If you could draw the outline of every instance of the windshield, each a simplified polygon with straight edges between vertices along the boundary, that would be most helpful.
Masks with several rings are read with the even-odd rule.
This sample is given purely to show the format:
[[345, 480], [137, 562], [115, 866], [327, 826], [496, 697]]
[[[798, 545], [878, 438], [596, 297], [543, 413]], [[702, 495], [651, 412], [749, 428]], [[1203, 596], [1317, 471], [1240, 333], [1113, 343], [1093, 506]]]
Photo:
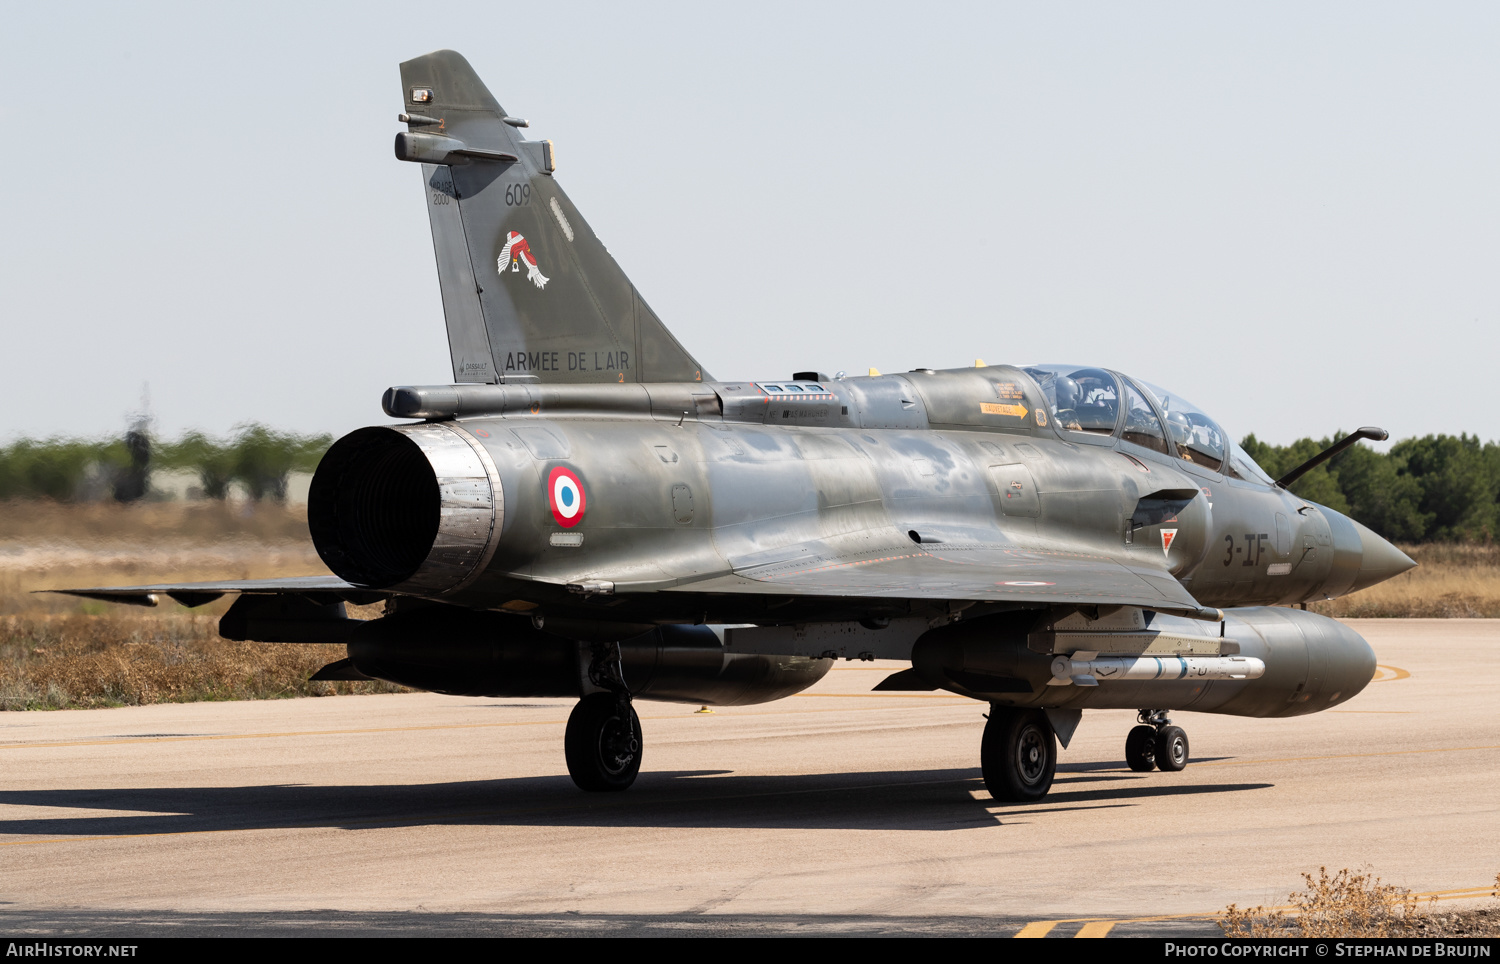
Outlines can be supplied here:
[[1232, 444], [1230, 463], [1225, 468], [1225, 474], [1237, 479], [1258, 481], [1274, 486], [1276, 482], [1237, 444]]

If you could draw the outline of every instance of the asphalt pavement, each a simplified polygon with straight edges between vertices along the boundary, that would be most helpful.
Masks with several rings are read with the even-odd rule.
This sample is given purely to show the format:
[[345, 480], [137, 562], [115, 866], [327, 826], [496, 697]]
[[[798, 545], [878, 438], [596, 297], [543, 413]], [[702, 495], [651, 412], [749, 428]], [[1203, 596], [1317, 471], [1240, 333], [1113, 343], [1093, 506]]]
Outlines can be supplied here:
[[1282, 904], [1307, 871], [1360, 868], [1454, 908], [1485, 905], [1500, 865], [1495, 829], [1500, 811], [1500, 620], [1353, 620], [1381, 664], [1376, 680], [1348, 704], [1312, 717], [1273, 721], [1174, 713], [1191, 738], [1192, 761], [1182, 773], [1131, 773], [1122, 760], [1132, 712], [1087, 711], [1043, 803], [999, 806], [985, 793], [977, 764], [985, 706], [949, 695], [870, 692], [899, 663], [842, 663], [811, 691], [776, 703], [704, 713], [689, 705], [638, 703], [646, 744], [640, 780], [625, 794], [582, 794], [566, 776], [561, 737], [572, 702], [387, 695], [0, 714], [0, 926], [8, 935], [397, 934], [827, 935], [1214, 936], [1225, 905]]

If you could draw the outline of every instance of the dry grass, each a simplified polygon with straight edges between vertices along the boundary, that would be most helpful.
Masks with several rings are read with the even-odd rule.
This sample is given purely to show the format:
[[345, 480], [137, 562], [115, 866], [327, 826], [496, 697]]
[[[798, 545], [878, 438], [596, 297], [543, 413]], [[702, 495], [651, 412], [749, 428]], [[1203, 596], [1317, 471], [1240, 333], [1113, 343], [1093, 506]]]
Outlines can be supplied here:
[[[326, 574], [308, 539], [303, 512], [294, 507], [211, 504], [79, 505], [0, 502], [0, 709], [57, 709], [203, 700], [271, 698], [369, 692], [399, 692], [402, 688], [375, 682], [310, 683], [307, 677], [324, 665], [345, 656], [342, 646], [238, 643], [219, 638], [216, 623], [233, 598], [190, 610], [164, 599], [160, 608], [146, 609], [33, 591], [52, 588]], [[351, 608], [351, 615], [367, 618], [378, 613], [378, 607]]]
[[201, 545], [237, 542], [276, 544], [308, 544], [305, 506], [264, 503], [200, 502], [188, 503], [166, 502], [125, 505], [109, 502], [72, 504], [37, 500], [0, 502], [0, 543], [22, 543], [35, 546], [54, 545]]
[[[40, 502], [0, 502], [0, 614], [104, 612], [83, 607], [76, 597], [31, 594], [38, 589], [323, 574], [328, 573], [310, 544], [303, 507], [223, 503], [160, 503], [126, 506], [110, 503], [72, 505]], [[222, 612], [228, 601], [209, 611]], [[110, 606], [108, 612], [127, 608]]]
[[[1304, 890], [1288, 895], [1289, 907], [1276, 908], [1257, 907], [1241, 910], [1231, 903], [1218, 923], [1227, 938], [1391, 938], [1500, 936], [1500, 910], [1493, 908], [1464, 910], [1441, 915], [1420, 914], [1421, 899], [1407, 890], [1382, 883], [1378, 877], [1343, 869], [1331, 878], [1323, 866], [1317, 877], [1304, 873]], [[1493, 896], [1500, 897], [1500, 875], [1497, 875]], [[1431, 896], [1425, 903], [1430, 906], [1437, 900]]]
[[1317, 877], [1304, 873], [1305, 889], [1289, 894], [1290, 907], [1271, 909], [1260, 906], [1242, 910], [1231, 903], [1219, 923], [1226, 937], [1240, 938], [1316, 938], [1349, 937], [1386, 938], [1415, 936], [1419, 899], [1406, 890], [1382, 883], [1379, 878], [1343, 869], [1331, 878], [1323, 866]]
[[323, 665], [345, 657], [343, 646], [236, 643], [217, 637], [217, 617], [193, 613], [143, 614], [138, 610], [125, 613], [17, 616], [0, 616], [0, 708], [9, 710], [82, 708], [207, 700], [261, 699], [363, 692], [400, 692], [402, 688], [383, 683], [309, 682], [308, 677]]
[[1352, 595], [1310, 606], [1313, 611], [1338, 617], [1473, 618], [1500, 618], [1500, 545], [1431, 544], [1401, 546], [1419, 564], [1418, 568]]

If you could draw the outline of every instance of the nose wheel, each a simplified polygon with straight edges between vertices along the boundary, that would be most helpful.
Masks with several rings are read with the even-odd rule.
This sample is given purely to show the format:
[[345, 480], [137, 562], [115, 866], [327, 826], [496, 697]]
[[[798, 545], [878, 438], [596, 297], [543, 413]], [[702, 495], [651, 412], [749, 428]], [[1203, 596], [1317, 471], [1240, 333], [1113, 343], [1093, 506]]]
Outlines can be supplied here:
[[1125, 751], [1127, 765], [1132, 771], [1145, 772], [1158, 768], [1167, 772], [1183, 771], [1189, 760], [1189, 743], [1185, 730], [1170, 723], [1164, 710], [1140, 710], [1138, 716], [1140, 723], [1131, 730], [1127, 737]]
[[987, 790], [994, 799], [1009, 802], [1030, 802], [1042, 799], [1050, 789], [1056, 770], [1056, 741], [1053, 729], [1045, 714], [1039, 710], [1021, 710], [993, 705], [983, 736], [981, 750], [982, 771]]

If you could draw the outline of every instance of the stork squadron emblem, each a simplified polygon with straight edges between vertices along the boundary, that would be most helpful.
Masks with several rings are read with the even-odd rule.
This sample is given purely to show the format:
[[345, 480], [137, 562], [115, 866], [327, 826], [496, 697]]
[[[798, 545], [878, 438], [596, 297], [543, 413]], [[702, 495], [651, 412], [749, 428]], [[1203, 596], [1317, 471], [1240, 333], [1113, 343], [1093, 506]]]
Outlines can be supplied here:
[[528, 242], [520, 233], [512, 231], [507, 234], [507, 240], [497, 260], [497, 269], [502, 275], [508, 268], [513, 272], [519, 272], [523, 263], [526, 267], [528, 278], [540, 289], [544, 288], [549, 279], [540, 272], [536, 259], [532, 254]]

